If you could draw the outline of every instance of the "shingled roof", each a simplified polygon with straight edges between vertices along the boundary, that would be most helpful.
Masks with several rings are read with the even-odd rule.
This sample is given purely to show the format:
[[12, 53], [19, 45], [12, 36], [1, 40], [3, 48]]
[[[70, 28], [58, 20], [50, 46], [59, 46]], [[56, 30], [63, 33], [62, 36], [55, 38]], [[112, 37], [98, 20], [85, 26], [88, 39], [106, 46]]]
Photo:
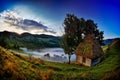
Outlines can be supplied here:
[[102, 48], [101, 47], [98, 41], [97, 39], [96, 41], [94, 34], [89, 34], [85, 36], [84, 41], [79, 44], [75, 51], [76, 55], [78, 55], [86, 57], [91, 59], [95, 59], [102, 56], [103, 54]]

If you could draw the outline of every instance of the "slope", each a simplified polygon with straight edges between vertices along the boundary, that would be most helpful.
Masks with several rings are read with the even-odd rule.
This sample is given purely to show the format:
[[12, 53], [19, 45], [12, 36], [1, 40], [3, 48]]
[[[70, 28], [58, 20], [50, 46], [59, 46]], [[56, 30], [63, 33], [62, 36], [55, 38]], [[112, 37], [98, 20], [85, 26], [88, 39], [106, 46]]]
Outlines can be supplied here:
[[18, 54], [13, 53], [1, 47], [0, 48], [0, 78], [3, 80], [9, 80], [7, 79], [12, 80], [26, 80], [24, 79], [30, 80], [30, 79], [34, 80], [42, 78], [40, 76], [40, 71], [38, 67], [37, 69], [37, 64], [43, 64], [43, 61], [42, 60], [33, 58], [30, 60], [29, 57], [23, 56], [22, 56]]
[[43, 61], [39, 59], [33, 58], [31, 59], [28, 57], [13, 53], [1, 47], [0, 48], [0, 76], [2, 80], [18, 80], [16, 79], [23, 80], [119, 80], [120, 78], [120, 44], [120, 40], [116, 40], [118, 41], [111, 43], [110, 48], [108, 51], [107, 46], [103, 47], [105, 48], [104, 51], [105, 52], [103, 61], [101, 63], [89, 68], [87, 67], [82, 66], [78, 65], [75, 65], [74, 62], [72, 64], [62, 63], [49, 62]]

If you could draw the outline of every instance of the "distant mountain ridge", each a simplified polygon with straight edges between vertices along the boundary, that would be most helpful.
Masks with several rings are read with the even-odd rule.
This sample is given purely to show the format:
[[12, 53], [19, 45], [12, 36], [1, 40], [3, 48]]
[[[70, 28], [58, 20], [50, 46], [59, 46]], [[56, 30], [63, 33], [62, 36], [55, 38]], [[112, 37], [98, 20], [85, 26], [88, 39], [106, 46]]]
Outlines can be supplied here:
[[39, 34], [41, 35], [36, 34], [32, 34], [28, 33], [18, 34], [14, 32], [2, 31], [4, 32], [0, 32], [0, 45], [7, 48], [16, 48], [23, 47], [32, 48], [36, 48], [51, 47], [60, 47], [59, 43], [61, 39], [61, 37], [51, 36], [53, 35]]
[[114, 38], [110, 39], [107, 39], [103, 40], [103, 42], [106, 46], [107, 45], [113, 42], [114, 41], [119, 40], [120, 38]]
[[[60, 44], [59, 43], [61, 39], [61, 37], [51, 36], [53, 35], [39, 34], [41, 35], [35, 34], [26, 33], [18, 34], [14, 32], [4, 31], [2, 32], [0, 32], [0, 45], [7, 48], [17, 48], [21, 47], [34, 48], [38, 48], [53, 47], [60, 47]], [[103, 42], [106, 46], [107, 45], [118, 39], [120, 39], [120, 38], [114, 38], [112, 39], [107, 39], [103, 40]]]

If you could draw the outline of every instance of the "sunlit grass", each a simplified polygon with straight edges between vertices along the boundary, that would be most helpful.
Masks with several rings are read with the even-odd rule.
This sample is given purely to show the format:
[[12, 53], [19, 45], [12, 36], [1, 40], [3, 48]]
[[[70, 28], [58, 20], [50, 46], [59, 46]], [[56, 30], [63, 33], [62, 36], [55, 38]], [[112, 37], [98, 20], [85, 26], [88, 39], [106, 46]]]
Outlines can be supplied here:
[[13, 52], [11, 52], [1, 47], [0, 48], [0, 77], [4, 79], [2, 80], [17, 80], [15, 79], [23, 80], [27, 79], [28, 80], [79, 80], [83, 79], [86, 80], [96, 79], [94, 80], [104, 79], [102, 80], [108, 79], [112, 76], [113, 77], [117, 75], [118, 75], [115, 71], [117, 67], [119, 71], [119, 61], [118, 63], [120, 56], [120, 49], [119, 51], [116, 47], [112, 46], [109, 51], [105, 51], [107, 50], [107, 46], [106, 46], [104, 47], [103, 48], [104, 52], [105, 52], [104, 56], [106, 56], [102, 62], [92, 67], [86, 67], [74, 64], [76, 63], [74, 62], [70, 63], [72, 64], [64, 63], [51, 62], [40, 60], [42, 59], [34, 58], [32, 56], [31, 60], [29, 57], [20, 55]]

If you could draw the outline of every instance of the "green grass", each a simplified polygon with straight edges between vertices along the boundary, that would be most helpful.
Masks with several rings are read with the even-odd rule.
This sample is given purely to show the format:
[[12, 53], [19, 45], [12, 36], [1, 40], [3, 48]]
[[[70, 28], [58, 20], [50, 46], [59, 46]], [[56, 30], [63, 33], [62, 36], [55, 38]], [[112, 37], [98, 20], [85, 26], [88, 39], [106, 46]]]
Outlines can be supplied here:
[[113, 45], [111, 46], [109, 51], [107, 51], [107, 46], [103, 47], [104, 52], [105, 52], [104, 56], [104, 60], [100, 63], [92, 67], [86, 67], [74, 64], [76, 63], [74, 62], [70, 63], [72, 64], [63, 63], [51, 62], [43, 61], [39, 59], [33, 58], [30, 61], [29, 57], [20, 55], [13, 52], [11, 52], [1, 47], [0, 48], [0, 76], [2, 80], [17, 80], [15, 79], [24, 80], [59, 80], [101, 80], [99, 79], [104, 80], [115, 79], [117, 80], [119, 77], [120, 67], [119, 63], [120, 55], [120, 48], [116, 43], [113, 47]]

